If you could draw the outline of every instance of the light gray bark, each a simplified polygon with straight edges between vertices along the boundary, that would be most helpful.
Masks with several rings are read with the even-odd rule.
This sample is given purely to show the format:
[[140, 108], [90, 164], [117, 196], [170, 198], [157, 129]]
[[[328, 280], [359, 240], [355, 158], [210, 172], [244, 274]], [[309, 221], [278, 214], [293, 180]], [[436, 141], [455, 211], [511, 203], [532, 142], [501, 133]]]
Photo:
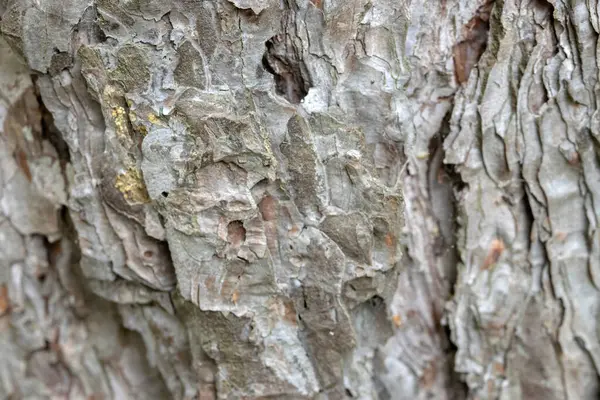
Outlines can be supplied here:
[[0, 0], [0, 398], [141, 399], [597, 399], [599, 391], [600, 234], [596, 228], [600, 210], [600, 117], [597, 111], [599, 6], [595, 1], [515, 0], [353, 0]]

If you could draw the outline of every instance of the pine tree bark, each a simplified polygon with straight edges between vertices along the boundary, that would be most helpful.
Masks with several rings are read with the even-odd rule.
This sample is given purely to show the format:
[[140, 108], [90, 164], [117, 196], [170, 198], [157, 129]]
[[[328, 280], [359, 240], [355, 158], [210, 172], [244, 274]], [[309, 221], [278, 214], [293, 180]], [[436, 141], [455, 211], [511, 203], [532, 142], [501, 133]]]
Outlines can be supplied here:
[[595, 1], [515, 0], [444, 0], [440, 1], [342, 0], [0, 0], [0, 398], [138, 399], [597, 399], [599, 392], [600, 218], [600, 115], [597, 111], [599, 8]]

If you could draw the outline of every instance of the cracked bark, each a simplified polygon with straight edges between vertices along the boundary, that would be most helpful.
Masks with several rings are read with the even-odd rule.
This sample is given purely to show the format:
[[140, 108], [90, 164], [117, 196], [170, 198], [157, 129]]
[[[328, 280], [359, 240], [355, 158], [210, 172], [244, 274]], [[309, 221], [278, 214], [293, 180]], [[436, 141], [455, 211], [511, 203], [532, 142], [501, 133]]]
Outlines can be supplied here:
[[596, 227], [600, 211], [600, 119], [596, 102], [598, 81], [597, 46], [600, 23], [595, 1], [513, 0], [375, 1], [299, 0], [129, 1], [115, 0], [0, 0], [0, 398], [345, 399], [596, 399], [599, 394], [600, 237]]

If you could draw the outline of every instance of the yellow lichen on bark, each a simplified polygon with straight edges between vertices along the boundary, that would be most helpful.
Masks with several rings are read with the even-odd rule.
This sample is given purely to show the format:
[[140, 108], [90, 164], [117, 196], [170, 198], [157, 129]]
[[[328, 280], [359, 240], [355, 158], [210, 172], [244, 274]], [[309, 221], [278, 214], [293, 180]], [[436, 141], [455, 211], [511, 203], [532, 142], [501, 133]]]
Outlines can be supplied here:
[[124, 196], [129, 203], [136, 204], [142, 204], [150, 202], [150, 200], [141, 172], [136, 167], [129, 167], [126, 171], [118, 175], [116, 179], [115, 186]]

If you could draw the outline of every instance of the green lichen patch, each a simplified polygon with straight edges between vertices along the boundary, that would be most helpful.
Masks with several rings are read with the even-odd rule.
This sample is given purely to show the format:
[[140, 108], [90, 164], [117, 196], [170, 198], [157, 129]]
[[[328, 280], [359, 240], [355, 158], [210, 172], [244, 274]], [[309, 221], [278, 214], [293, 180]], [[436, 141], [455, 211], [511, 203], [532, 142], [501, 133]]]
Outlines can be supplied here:
[[138, 46], [129, 45], [121, 48], [117, 53], [117, 67], [109, 73], [111, 79], [121, 84], [126, 92], [147, 87], [151, 78], [148, 61], [142, 50]]
[[179, 62], [174, 72], [175, 81], [180, 85], [185, 86], [198, 87], [196, 88], [205, 89], [205, 78], [203, 61], [199, 53], [190, 42], [185, 42], [178, 48]]
[[78, 49], [77, 56], [81, 63], [81, 71], [86, 81], [89, 90], [94, 94], [96, 98], [100, 98], [99, 94], [102, 93], [103, 89], [106, 84], [106, 71], [99, 50], [83, 45]]

